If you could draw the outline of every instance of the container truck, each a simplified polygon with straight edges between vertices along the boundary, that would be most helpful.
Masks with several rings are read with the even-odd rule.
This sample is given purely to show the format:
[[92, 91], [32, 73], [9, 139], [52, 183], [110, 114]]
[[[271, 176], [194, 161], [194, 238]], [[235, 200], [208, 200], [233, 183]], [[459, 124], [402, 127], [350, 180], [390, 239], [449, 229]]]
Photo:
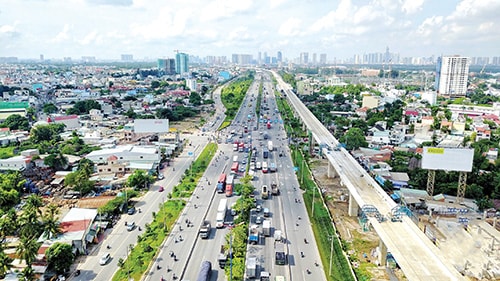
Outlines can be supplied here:
[[210, 221], [206, 220], [202, 223], [202, 224], [200, 228], [199, 233], [200, 238], [204, 239], [208, 239], [211, 231], [211, 226]]
[[219, 205], [217, 210], [216, 225], [217, 228], [221, 228], [225, 225], [224, 224], [227, 208], [227, 198], [226, 200], [225, 198], [220, 200]]
[[249, 230], [249, 236], [248, 240], [250, 244], [254, 244], [254, 245], [259, 243], [259, 233], [258, 226], [256, 225], [252, 225]]
[[269, 237], [271, 233], [271, 221], [269, 220], [264, 220], [263, 223], [263, 235], [267, 237]]
[[233, 195], [234, 181], [234, 175], [231, 175], [227, 177], [226, 186], [225, 194], [227, 198]]
[[278, 242], [276, 243], [275, 244], [275, 263], [278, 265], [285, 265], [286, 263], [286, 257], [285, 248], [283, 243]]
[[273, 151], [273, 143], [270, 139], [270, 141], [268, 141], [268, 149], [270, 152]]
[[216, 188], [218, 193], [224, 193], [226, 188], [226, 174], [222, 173], [219, 177], [218, 182]]
[[219, 266], [222, 270], [224, 268], [228, 259], [228, 252], [229, 251], [225, 250], [224, 245], [221, 245], [220, 250], [219, 256], [218, 259]]
[[256, 278], [257, 264], [257, 258], [255, 257], [250, 257], [247, 259], [246, 266], [246, 274], [247, 278]]
[[201, 265], [197, 280], [198, 281], [209, 281], [211, 277], [212, 267], [212, 265], [210, 261], [203, 261]]
[[233, 162], [238, 162], [238, 155], [234, 155], [233, 158]]

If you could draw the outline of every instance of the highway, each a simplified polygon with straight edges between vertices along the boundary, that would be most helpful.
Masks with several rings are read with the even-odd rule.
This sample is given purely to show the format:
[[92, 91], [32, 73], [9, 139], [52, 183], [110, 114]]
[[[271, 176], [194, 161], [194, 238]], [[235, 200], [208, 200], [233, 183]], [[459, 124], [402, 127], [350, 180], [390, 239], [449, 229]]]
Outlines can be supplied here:
[[[439, 250], [408, 217], [404, 216], [402, 222], [392, 222], [388, 220], [380, 223], [375, 216], [369, 216], [370, 223], [390, 252], [395, 258], [408, 280], [465, 280], [448, 260], [441, 254]], [[388, 217], [396, 204], [361, 167], [351, 155], [345, 149], [328, 151], [325, 147], [323, 151], [327, 158], [349, 190], [351, 195], [360, 207], [371, 205], [375, 207], [382, 216]], [[333, 136], [307, 108], [291, 90], [290, 86], [284, 82], [278, 74], [273, 72], [281, 89], [285, 91], [288, 100], [306, 126], [312, 133], [315, 140], [318, 144], [326, 144], [331, 147], [337, 146], [338, 142]]]
[[[121, 258], [125, 260], [128, 253], [127, 249], [131, 245], [135, 245], [137, 241], [137, 237], [142, 233], [137, 227], [132, 231], [126, 231], [125, 222], [134, 222], [143, 229], [145, 225], [153, 220], [152, 213], [159, 211], [159, 205], [165, 201], [167, 195], [180, 180], [186, 169], [188, 169], [193, 161], [197, 154], [201, 152], [209, 141], [209, 138], [216, 138], [212, 133], [204, 136], [199, 134], [187, 135], [181, 135], [189, 141], [192, 145], [186, 147], [179, 157], [175, 158], [171, 163], [170, 167], [166, 167], [162, 172], [164, 179], [156, 182], [150, 190], [143, 196], [134, 200], [137, 201], [135, 207], [141, 209], [141, 213], [137, 212], [133, 215], [124, 214], [113, 229], [106, 231], [104, 241], [85, 257], [81, 262], [77, 264], [77, 268], [81, 272], [79, 276], [72, 276], [70, 280], [112, 280], [113, 276], [118, 269], [118, 260]], [[177, 253], [178, 262], [173, 263], [169, 263], [172, 259], [167, 259], [161, 254], [159, 258], [162, 269], [159, 273], [154, 266], [146, 275], [146, 279], [151, 280], [160, 280], [161, 275], [166, 273], [167, 265], [171, 267], [172, 271], [167, 272], [171, 275], [174, 273], [179, 274], [183, 270], [188, 258], [188, 251], [182, 251], [184, 245], [187, 245], [190, 241], [186, 240], [176, 245], [180, 249]], [[214, 99], [216, 103], [216, 113], [210, 125], [206, 124], [206, 131], [215, 132], [214, 128], [218, 128], [224, 119], [224, 108], [220, 102], [220, 88], [214, 91]], [[175, 244], [175, 239], [178, 235], [175, 229], [169, 237], [164, 243], [163, 248], [167, 249], [172, 243]], [[111, 259], [105, 266], [99, 266], [99, 260], [103, 254], [109, 252], [111, 255]], [[206, 183], [201, 180], [199, 186], [201, 190], [197, 190], [200, 201], [204, 202], [203, 196], [201, 188]], [[185, 210], [185, 212], [193, 208], [193, 202], [189, 202]], [[198, 230], [198, 224], [195, 227], [189, 228], [186, 232]], [[165, 187], [163, 192], [158, 191], [159, 186]], [[178, 223], [182, 225], [182, 219], [186, 219], [184, 214]], [[200, 210], [202, 210], [204, 203], [200, 203]], [[194, 157], [187, 154], [194, 152]], [[105, 248], [108, 244], [111, 248], [109, 249]], [[193, 216], [193, 220], [199, 217]], [[184, 236], [189, 237], [189, 235], [184, 234]]]

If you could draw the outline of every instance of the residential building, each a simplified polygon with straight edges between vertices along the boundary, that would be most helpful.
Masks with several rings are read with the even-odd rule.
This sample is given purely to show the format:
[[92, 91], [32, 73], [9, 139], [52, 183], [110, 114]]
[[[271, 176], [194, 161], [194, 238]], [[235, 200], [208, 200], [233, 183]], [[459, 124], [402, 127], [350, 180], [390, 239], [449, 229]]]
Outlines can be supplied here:
[[78, 115], [70, 115], [66, 116], [53, 116], [48, 118], [47, 121], [49, 123], [64, 124], [65, 126], [65, 131], [70, 131], [77, 130], [79, 129], [81, 125], [80, 124]]
[[175, 60], [176, 59], [158, 59], [157, 62], [157, 66], [159, 70], [164, 72], [164, 74], [169, 75], [173, 75], [176, 73]]
[[175, 59], [175, 69], [177, 74], [181, 74], [182, 75], [186, 73], [189, 73], [188, 62], [189, 62], [189, 58], [188, 54], [184, 53], [177, 53]]
[[461, 97], [465, 97], [467, 90], [467, 85], [469, 69], [469, 65], [470, 61], [468, 57], [454, 56], [443, 56], [438, 59], [437, 65], [436, 80], [436, 89], [438, 89], [438, 94], [444, 96], [452, 98]]
[[11, 115], [16, 114], [20, 115], [24, 117], [26, 116], [27, 110], [30, 106], [28, 102], [6, 102], [0, 101], [0, 120], [4, 120], [8, 118]]
[[18, 156], [14, 156], [6, 159], [0, 159], [0, 171], [4, 171], [8, 170], [15, 171], [22, 171], [26, 169], [31, 161], [31, 157], [27, 157], [22, 155]]
[[363, 94], [362, 107], [366, 107], [370, 109], [377, 108], [379, 105], [380, 99], [379, 97], [367, 94], [367, 95], [365, 94], [364, 96]]
[[131, 162], [146, 163], [159, 163], [160, 159], [160, 154], [157, 148], [155, 147], [136, 146], [130, 145], [126, 145], [122, 146], [116, 146], [116, 147], [90, 152], [85, 158], [89, 159], [95, 163], [107, 163], [109, 156], [115, 156], [119, 159], [115, 160], [119, 163]]

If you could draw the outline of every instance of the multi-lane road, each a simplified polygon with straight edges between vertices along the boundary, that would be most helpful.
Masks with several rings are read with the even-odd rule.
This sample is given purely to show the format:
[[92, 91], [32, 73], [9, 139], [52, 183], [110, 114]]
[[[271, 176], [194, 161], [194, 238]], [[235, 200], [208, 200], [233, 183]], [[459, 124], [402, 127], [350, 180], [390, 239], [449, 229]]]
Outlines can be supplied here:
[[[389, 251], [395, 258], [408, 280], [463, 280], [463, 278], [455, 268], [441, 253], [408, 217], [403, 217], [402, 223], [388, 221], [380, 222], [374, 217], [369, 218], [371, 224]], [[359, 206], [374, 206], [382, 216], [388, 216], [396, 205], [370, 176], [362, 176], [366, 173], [353, 158], [343, 149], [330, 152], [324, 149], [325, 154], [332, 165], [337, 171], [342, 181], [347, 187], [351, 195], [351, 200], [355, 200]], [[333, 147], [338, 144], [337, 140], [305, 106], [291, 90], [290, 86], [284, 82], [280, 76], [273, 72], [281, 89], [285, 91], [288, 100], [308, 129], [312, 132], [313, 136], [318, 143]]]

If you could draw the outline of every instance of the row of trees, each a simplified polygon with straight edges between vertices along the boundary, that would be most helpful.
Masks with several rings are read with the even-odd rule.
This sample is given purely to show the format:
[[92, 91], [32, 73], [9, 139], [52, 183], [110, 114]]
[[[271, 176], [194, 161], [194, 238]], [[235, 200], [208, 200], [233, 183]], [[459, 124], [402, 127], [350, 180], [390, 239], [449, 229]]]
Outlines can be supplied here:
[[249, 74], [246, 77], [240, 78], [236, 80], [221, 90], [221, 100], [224, 105], [226, 109], [226, 115], [228, 120], [233, 120], [240, 106], [253, 80], [253, 75]]

